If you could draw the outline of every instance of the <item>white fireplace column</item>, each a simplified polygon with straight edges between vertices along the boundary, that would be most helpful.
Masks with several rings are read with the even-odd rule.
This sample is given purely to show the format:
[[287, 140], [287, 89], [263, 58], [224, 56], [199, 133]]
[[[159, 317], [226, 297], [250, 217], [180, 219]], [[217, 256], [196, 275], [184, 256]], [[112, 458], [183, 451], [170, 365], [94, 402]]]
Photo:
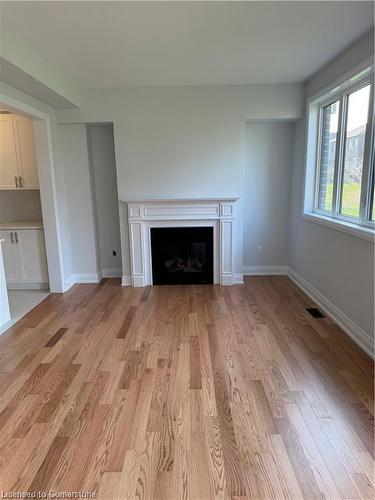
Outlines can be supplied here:
[[214, 264], [213, 275], [215, 284], [228, 285], [233, 285], [235, 281], [234, 260], [234, 245], [236, 214], [235, 210], [238, 198], [226, 198], [224, 199], [188, 199], [166, 200], [123, 200], [128, 206], [128, 218], [130, 249], [131, 275], [131, 285], [135, 287], [141, 287], [152, 284], [152, 259], [150, 230], [154, 227], [213, 227], [213, 260]]

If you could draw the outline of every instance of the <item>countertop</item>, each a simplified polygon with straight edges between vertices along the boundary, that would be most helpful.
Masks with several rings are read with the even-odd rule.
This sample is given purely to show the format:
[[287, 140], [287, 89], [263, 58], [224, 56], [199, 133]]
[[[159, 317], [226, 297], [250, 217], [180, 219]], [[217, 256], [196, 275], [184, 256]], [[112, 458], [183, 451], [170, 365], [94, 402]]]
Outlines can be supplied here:
[[43, 222], [41, 221], [19, 221], [15, 222], [0, 222], [0, 230], [13, 230], [32, 229], [43, 229]]

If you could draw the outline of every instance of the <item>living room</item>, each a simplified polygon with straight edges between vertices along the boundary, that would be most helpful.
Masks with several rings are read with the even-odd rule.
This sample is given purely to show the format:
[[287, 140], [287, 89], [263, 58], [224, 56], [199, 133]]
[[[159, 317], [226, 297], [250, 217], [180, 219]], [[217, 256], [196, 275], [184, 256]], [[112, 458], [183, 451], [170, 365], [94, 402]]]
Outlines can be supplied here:
[[[373, 498], [374, 225], [374, 147], [373, 132], [374, 8], [372, 2], [5, 2], [1, 5], [1, 110], [4, 124], [1, 129], [0, 179], [18, 178], [0, 186], [3, 262], [1, 266], [1, 357], [2, 431], [1, 489], [5, 492], [79, 492], [101, 498]], [[43, 231], [43, 258], [49, 275], [32, 272], [30, 280], [10, 278], [9, 256], [17, 251], [19, 231]], [[19, 184], [23, 174], [9, 175], [11, 163], [26, 171], [28, 156], [6, 147], [17, 116], [33, 124], [38, 182], [28, 188]], [[12, 317], [12, 287], [27, 297], [19, 315]], [[31, 259], [20, 258], [19, 269], [42, 262], [33, 249]]]

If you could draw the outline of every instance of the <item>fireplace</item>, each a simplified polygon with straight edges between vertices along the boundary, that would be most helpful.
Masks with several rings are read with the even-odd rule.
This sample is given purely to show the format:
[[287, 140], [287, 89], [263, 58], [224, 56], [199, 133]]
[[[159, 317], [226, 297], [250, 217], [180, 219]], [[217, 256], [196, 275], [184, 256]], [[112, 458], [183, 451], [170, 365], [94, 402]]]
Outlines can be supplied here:
[[173, 284], [213, 284], [213, 227], [164, 227], [162, 228], [151, 228], [151, 245], [152, 267], [153, 285]]
[[[120, 213], [123, 225], [127, 219], [129, 240], [130, 262], [130, 275], [123, 273], [122, 286], [129, 285], [139, 287], [165, 282], [196, 283], [211, 283], [223, 285], [231, 285], [242, 282], [242, 275], [234, 273], [237, 240], [235, 236], [236, 212], [237, 197], [228, 198], [160, 199], [122, 200]], [[156, 249], [160, 242], [150, 242], [158, 234], [153, 229], [166, 230], [160, 233], [163, 241], [174, 245], [182, 243], [182, 236], [188, 240], [184, 242], [185, 250], [180, 250], [176, 255], [176, 249], [166, 248]], [[201, 229], [203, 233], [191, 241], [189, 231], [196, 231]], [[185, 248], [194, 250], [198, 255], [194, 257]], [[123, 266], [124, 271], [129, 267], [126, 257]], [[159, 270], [154, 269], [154, 262], [158, 264]], [[203, 264], [199, 261], [203, 255], [205, 258]], [[125, 230], [123, 237], [125, 242], [127, 237]], [[176, 232], [168, 233], [169, 229]], [[158, 275], [162, 271], [163, 277]]]

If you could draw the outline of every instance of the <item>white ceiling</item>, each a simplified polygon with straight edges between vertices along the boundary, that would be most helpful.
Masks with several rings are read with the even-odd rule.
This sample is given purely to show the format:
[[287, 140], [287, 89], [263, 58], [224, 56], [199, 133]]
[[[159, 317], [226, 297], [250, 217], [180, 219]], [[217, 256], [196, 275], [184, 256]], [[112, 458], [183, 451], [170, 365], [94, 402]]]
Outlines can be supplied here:
[[1, 2], [2, 21], [53, 65], [84, 87], [234, 84], [259, 83], [282, 83], [303, 81], [373, 26], [373, 2], [348, 1], [298, 2], [55, 2], [26, 2]]

